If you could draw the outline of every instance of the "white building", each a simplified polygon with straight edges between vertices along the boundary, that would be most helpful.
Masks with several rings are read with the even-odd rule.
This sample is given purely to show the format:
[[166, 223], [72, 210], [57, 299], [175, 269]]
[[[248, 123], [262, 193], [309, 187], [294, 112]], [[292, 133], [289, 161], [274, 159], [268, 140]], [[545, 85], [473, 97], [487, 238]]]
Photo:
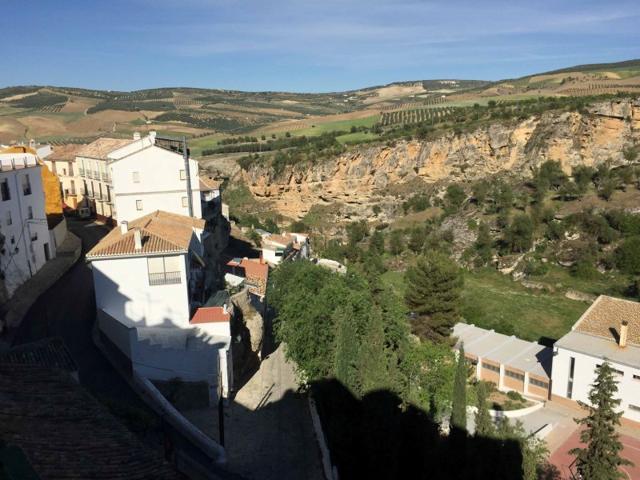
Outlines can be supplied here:
[[277, 265], [284, 260], [290, 260], [298, 258], [308, 258], [310, 253], [309, 240], [307, 235], [298, 233], [290, 233], [284, 232], [281, 234], [272, 234], [263, 231], [259, 231], [261, 238], [261, 248], [263, 259], [271, 265]]
[[8, 298], [12, 295], [19, 286], [33, 276], [47, 261], [55, 256], [55, 245], [51, 240], [45, 212], [45, 200], [42, 182], [41, 166], [35, 150], [28, 147], [11, 147], [0, 152], [0, 269]]
[[588, 402], [588, 394], [596, 375], [596, 367], [607, 360], [616, 372], [616, 379], [618, 383], [618, 397], [621, 401], [620, 408], [623, 412], [623, 418], [640, 423], [640, 303], [604, 296], [600, 296], [573, 326], [571, 331], [555, 343], [552, 373], [552, 399], [561, 401], [566, 400]]
[[[100, 219], [120, 222], [132, 220], [158, 210], [184, 215], [202, 218], [202, 211], [198, 165], [197, 161], [189, 158], [187, 170], [182, 153], [171, 149], [166, 142], [157, 141], [155, 131], [141, 139], [138, 135], [129, 140], [103, 138], [96, 140], [79, 151], [75, 162], [84, 188], [82, 190], [88, 205]], [[189, 196], [187, 178], [190, 178], [191, 195]]]
[[151, 379], [166, 380], [177, 377], [187, 380], [206, 380], [213, 389], [218, 385], [218, 371], [222, 372], [223, 395], [231, 388], [230, 328], [219, 325], [218, 317], [211, 329], [200, 316], [197, 327], [192, 324], [192, 314], [204, 301], [205, 264], [203, 243], [207, 234], [204, 220], [162, 211], [157, 211], [128, 222], [123, 222], [100, 241], [86, 256], [92, 265], [99, 325], [102, 334], [128, 358], [134, 370]]

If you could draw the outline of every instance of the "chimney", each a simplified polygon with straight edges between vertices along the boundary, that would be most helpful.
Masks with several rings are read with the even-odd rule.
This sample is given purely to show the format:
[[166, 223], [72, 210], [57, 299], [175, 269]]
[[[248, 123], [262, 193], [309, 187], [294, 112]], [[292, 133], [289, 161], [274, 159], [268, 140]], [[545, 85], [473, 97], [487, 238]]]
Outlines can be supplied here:
[[136, 140], [140, 140], [141, 137], [139, 131], [138, 133], [137, 131], [133, 133], [133, 139]]
[[619, 340], [619, 347], [621, 348], [625, 348], [626, 346], [628, 334], [628, 320], [627, 322], [626, 320], [621, 322]]
[[140, 230], [136, 228], [134, 231], [134, 247], [136, 251], [140, 251], [142, 249], [141, 234]]
[[122, 221], [120, 225], [121, 232], [123, 235], [127, 233], [128, 231], [128, 222], [126, 221]]
[[151, 140], [151, 142], [155, 144], [156, 132], [157, 131], [149, 131], [148, 137], [149, 136]]
[[226, 314], [228, 313], [228, 308], [226, 303], [224, 304], [223, 305], [223, 313]]

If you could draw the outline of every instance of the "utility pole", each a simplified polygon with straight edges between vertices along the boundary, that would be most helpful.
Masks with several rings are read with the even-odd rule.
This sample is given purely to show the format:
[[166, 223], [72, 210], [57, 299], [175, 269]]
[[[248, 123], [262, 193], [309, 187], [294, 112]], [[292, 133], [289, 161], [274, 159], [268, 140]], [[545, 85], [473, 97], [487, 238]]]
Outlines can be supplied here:
[[185, 171], [187, 186], [188, 207], [189, 211], [189, 216], [192, 217], [194, 216], [193, 211], [193, 203], [191, 183], [191, 175], [189, 161], [189, 154], [188, 152], [186, 136], [183, 136], [182, 140], [183, 146], [183, 155], [185, 167]]

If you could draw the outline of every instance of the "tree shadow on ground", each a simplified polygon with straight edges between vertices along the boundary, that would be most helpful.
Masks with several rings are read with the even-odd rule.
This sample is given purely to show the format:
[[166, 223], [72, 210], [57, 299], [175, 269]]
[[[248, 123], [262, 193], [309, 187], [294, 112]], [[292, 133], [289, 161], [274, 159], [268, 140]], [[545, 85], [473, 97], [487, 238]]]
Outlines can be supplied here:
[[375, 391], [358, 399], [336, 379], [313, 383], [312, 390], [319, 410], [333, 463], [337, 468], [341, 479], [361, 478], [466, 479], [518, 480], [523, 478], [521, 449], [518, 441], [469, 436], [464, 431], [452, 430], [450, 435], [443, 435], [438, 424], [429, 413], [411, 405], [405, 406], [396, 394], [389, 391]]

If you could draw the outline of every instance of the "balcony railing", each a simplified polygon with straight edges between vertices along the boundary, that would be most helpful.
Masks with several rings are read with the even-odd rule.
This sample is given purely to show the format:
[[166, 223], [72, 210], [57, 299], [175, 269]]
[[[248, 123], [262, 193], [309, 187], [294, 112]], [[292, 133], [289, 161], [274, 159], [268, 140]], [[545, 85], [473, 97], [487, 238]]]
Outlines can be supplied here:
[[81, 177], [85, 177], [85, 170], [83, 168], [79, 168], [79, 176]]
[[180, 270], [175, 272], [149, 273], [149, 285], [160, 285], [177, 284], [181, 283], [181, 274]]
[[111, 182], [111, 178], [109, 174], [104, 172], [101, 172], [101, 180], [104, 182]]

